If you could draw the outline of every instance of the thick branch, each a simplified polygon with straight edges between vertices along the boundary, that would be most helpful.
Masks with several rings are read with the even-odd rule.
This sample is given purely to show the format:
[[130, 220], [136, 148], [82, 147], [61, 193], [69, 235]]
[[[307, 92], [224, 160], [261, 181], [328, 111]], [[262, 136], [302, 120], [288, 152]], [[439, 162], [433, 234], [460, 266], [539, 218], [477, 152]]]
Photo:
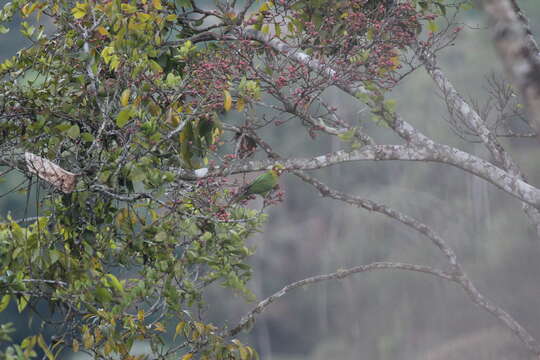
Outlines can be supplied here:
[[512, 4], [509, 0], [484, 0], [486, 12], [490, 15], [491, 19], [495, 24], [493, 28], [494, 41], [499, 54], [506, 69], [516, 85], [520, 90], [526, 103], [530, 119], [530, 123], [534, 127], [538, 135], [540, 135], [540, 59], [537, 51], [533, 51], [531, 47], [530, 35], [524, 27], [520, 18]]
[[[436, 144], [431, 141], [425, 146], [401, 145], [369, 145], [357, 150], [349, 151], [342, 150], [311, 158], [296, 158], [281, 160], [251, 161], [235, 166], [231, 169], [217, 169], [213, 170], [199, 169], [199, 177], [217, 176], [266, 170], [277, 164], [281, 164], [288, 170], [315, 170], [342, 163], [358, 161], [369, 161], [396, 160], [434, 162], [449, 164], [482, 178], [522, 201], [536, 207], [540, 207], [540, 190], [500, 169], [494, 165], [469, 153], [444, 145]], [[195, 174], [183, 172], [178, 176], [195, 176]]]
[[510, 0], [513, 9], [517, 15], [525, 30], [526, 31], [529, 48], [536, 54], [540, 55], [540, 50], [536, 41], [533, 36], [528, 19], [523, 13], [516, 0]]

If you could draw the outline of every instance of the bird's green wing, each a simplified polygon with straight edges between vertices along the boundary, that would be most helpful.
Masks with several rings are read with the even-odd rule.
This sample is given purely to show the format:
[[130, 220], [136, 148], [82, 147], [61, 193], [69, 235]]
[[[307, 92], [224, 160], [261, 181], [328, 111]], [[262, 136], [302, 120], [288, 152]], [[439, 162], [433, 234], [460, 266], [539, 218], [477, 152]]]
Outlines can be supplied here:
[[246, 191], [246, 195], [251, 195], [253, 194], [262, 195], [268, 192], [274, 188], [277, 184], [278, 178], [277, 174], [272, 170], [263, 174], [255, 179], [251, 184], [247, 186]]
[[238, 193], [231, 201], [238, 201], [242, 200], [251, 195], [259, 195], [263, 196], [274, 188], [278, 183], [279, 176], [275, 170], [271, 170], [256, 178], [255, 180], [241, 189]]

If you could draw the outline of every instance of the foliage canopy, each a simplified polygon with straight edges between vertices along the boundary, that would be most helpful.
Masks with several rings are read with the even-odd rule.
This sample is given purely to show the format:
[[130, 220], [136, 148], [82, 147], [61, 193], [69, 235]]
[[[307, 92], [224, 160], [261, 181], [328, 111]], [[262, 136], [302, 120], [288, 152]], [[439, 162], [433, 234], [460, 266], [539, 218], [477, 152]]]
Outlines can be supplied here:
[[[40, 1], [14, 0], [5, 5], [0, 15], [4, 24], [14, 16], [23, 17], [22, 32], [32, 44], [0, 65], [0, 123], [2, 163], [40, 180], [43, 187], [37, 219], [6, 219], [0, 226], [0, 266], [1, 310], [14, 301], [21, 312], [45, 298], [53, 315], [42, 324], [54, 327], [58, 336], [48, 345], [40, 333], [8, 348], [3, 355], [10, 359], [33, 358], [39, 346], [51, 360], [66, 348], [87, 352], [96, 358], [136, 358], [129, 353], [136, 340], [149, 343], [153, 358], [255, 359], [255, 350], [236, 340], [225, 325], [208, 323], [204, 316], [206, 288], [216, 282], [249, 299], [254, 298], [247, 286], [251, 271], [246, 259], [254, 252], [245, 239], [261, 229], [264, 213], [243, 206], [250, 200], [232, 201], [241, 181], [228, 175], [268, 169], [268, 163], [251, 160], [266, 144], [258, 135], [259, 129], [296, 119], [314, 138], [323, 133], [337, 134], [348, 148], [356, 149], [369, 142], [356, 125], [342, 124], [334, 115], [336, 111], [321, 100], [321, 94], [330, 87], [343, 88], [368, 104], [375, 120], [387, 127], [392, 120], [393, 102], [384, 97], [406, 74], [419, 47], [435, 48], [449, 40], [448, 32], [439, 36], [436, 19], [467, 4], [448, 4], [444, 0], [378, 1], [357, 0], [341, 1], [305, 0], [203, 2], [198, 0], [124, 0]], [[51, 161], [76, 180], [72, 187], [55, 186], [39, 169], [29, 169], [23, 154], [29, 153]], [[269, 119], [262, 102], [279, 102], [279, 117]], [[279, 201], [283, 195], [278, 189], [264, 198], [264, 207]], [[8, 340], [9, 328], [3, 326], [0, 335]]]

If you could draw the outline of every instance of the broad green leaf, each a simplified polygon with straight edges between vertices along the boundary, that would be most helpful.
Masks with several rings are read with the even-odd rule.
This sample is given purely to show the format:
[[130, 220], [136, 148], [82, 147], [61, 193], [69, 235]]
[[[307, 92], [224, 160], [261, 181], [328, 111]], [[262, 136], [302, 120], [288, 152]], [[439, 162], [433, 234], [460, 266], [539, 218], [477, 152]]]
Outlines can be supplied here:
[[26, 307], [28, 304], [28, 299], [24, 296], [23, 296], [17, 300], [17, 308], [19, 313], [23, 313], [22, 312]]
[[0, 312], [2, 312], [6, 309], [9, 304], [11, 297], [9, 294], [5, 294], [0, 301]]
[[108, 281], [110, 286], [116, 290], [117, 292], [122, 293], [124, 291], [122, 283], [119, 281], [117, 277], [112, 274], [107, 274]]
[[122, 110], [121, 110], [117, 116], [116, 121], [116, 125], [121, 128], [123, 128], [129, 121], [133, 115], [133, 111], [131, 107], [127, 107]]
[[75, 19], [80, 19], [86, 16], [88, 9], [89, 5], [86, 3], [81, 3], [77, 2], [75, 6], [72, 10], [72, 13]]
[[150, 68], [156, 73], [161, 73], [163, 72], [163, 68], [155, 61], [154, 60], [150, 60], [149, 63]]
[[115, 52], [114, 47], [110, 46], [106, 46], [108, 47], [104, 47], [101, 53], [101, 57], [103, 58], [106, 63], [109, 63], [114, 53]]
[[30, 337], [26, 337], [21, 343], [21, 348], [24, 349], [33, 348], [37, 342], [37, 336], [28, 336]]
[[78, 125], [72, 125], [68, 131], [67, 131], [66, 135], [72, 139], [76, 139], [78, 138], [80, 134], [80, 130]]
[[280, 25], [276, 23], [275, 25], [274, 23], [274, 30], [277, 37], [280, 37], [281, 33], [281, 29]]
[[186, 322], [184, 321], [180, 321], [176, 326], [175, 330], [175, 334], [174, 335], [173, 340], [182, 332], [186, 324]]
[[86, 142], [91, 142], [94, 140], [94, 136], [91, 133], [85, 132], [81, 134], [81, 138]]
[[128, 88], [123, 91], [121, 95], [120, 100], [121, 105], [125, 107], [128, 106], [129, 102], [130, 94], [131, 94], [131, 90]]
[[268, 2], [264, 2], [266, 3], [263, 3], [259, 9], [260, 12], [264, 12], [269, 10], [270, 9], [270, 5], [272, 5]]

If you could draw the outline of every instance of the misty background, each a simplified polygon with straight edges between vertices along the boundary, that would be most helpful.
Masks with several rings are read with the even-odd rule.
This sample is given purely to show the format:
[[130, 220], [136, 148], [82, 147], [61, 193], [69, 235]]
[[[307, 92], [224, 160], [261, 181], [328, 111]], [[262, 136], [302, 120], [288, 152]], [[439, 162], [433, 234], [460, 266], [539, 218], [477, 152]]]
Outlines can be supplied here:
[[[365, 359], [375, 360], [430, 359], [527, 359], [531, 358], [519, 341], [491, 315], [474, 305], [461, 288], [445, 281], [418, 273], [380, 271], [360, 274], [343, 280], [327, 282], [297, 290], [274, 303], [259, 317], [250, 333], [241, 336], [241, 340], [254, 345], [263, 359], [282, 360]], [[451, 166], [416, 162], [359, 162], [334, 167], [312, 173], [331, 186], [346, 192], [389, 205], [430, 225], [453, 247], [471, 278], [483, 294], [507, 311], [536, 337], [540, 337], [540, 242], [517, 200], [481, 180]], [[429, 241], [395, 221], [333, 200], [323, 198], [312, 188], [289, 174], [281, 179], [286, 194], [285, 201], [271, 208], [264, 232], [250, 240], [258, 250], [251, 260], [254, 270], [251, 288], [260, 300], [292, 282], [311, 276], [376, 261], [397, 261], [444, 267], [446, 261]], [[492, 73], [501, 74], [501, 65], [495, 53], [483, 12], [474, 10], [463, 14], [460, 19], [466, 26], [455, 44], [438, 55], [439, 65], [462, 95], [482, 103], [487, 99], [486, 80]], [[423, 69], [419, 69], [391, 93], [403, 117], [435, 140], [455, 146], [484, 158], [488, 155], [480, 145], [464, 141], [454, 134], [447, 121], [449, 116], [444, 102], [435, 90], [435, 85]], [[285, 156], [310, 156], [347, 147], [340, 140], [321, 137], [313, 140], [298, 122], [293, 121], [267, 130], [271, 144]], [[253, 305], [216, 285], [207, 310], [217, 324], [228, 323], [233, 326]], [[0, 184], [0, 216], [24, 217], [35, 213], [35, 190], [28, 195], [11, 191], [24, 179], [15, 175]], [[504, 139], [503, 142], [532, 184], [540, 184], [540, 165], [537, 139]], [[328, 93], [327, 98], [338, 108], [341, 115], [355, 122], [365, 109], [341, 93]], [[21, 317], [13, 306], [0, 314], [0, 322], [13, 321], [18, 329], [13, 341], [20, 341], [33, 332], [27, 318]], [[9, 33], [0, 37], [0, 57], [4, 59], [26, 45], [15, 28]], [[520, 0], [519, 4], [529, 18], [534, 35], [540, 35], [540, 3], [536, 0]], [[400, 141], [372, 123], [366, 122], [365, 126], [378, 138], [390, 143]]]

